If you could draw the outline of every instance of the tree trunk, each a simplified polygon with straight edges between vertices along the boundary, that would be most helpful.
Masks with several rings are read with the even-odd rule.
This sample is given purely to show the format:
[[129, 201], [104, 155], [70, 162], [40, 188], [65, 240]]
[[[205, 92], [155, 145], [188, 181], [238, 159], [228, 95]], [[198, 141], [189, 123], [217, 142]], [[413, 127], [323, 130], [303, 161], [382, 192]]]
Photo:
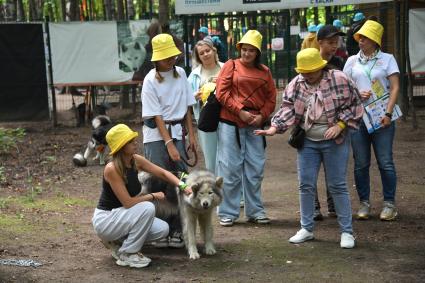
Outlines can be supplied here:
[[29, 21], [36, 21], [37, 19], [37, 12], [36, 7], [35, 0], [30, 0], [28, 1], [29, 17]]
[[70, 8], [69, 17], [71, 21], [79, 21], [80, 19], [80, 12], [79, 1], [77, 0], [70, 0]]
[[17, 0], [17, 20], [18, 22], [22, 22], [26, 21], [24, 10], [23, 1], [21, 0]]
[[111, 20], [115, 20], [116, 18], [115, 10], [114, 5], [115, 1], [111, 0], [104, 0], [104, 7], [106, 18], [106, 20], [111, 21]]
[[4, 20], [4, 21], [8, 22], [9, 21], [16, 21], [16, 6], [15, 1], [11, 0], [6, 0], [8, 1], [3, 2], [2, 7], [2, 12]]
[[126, 2], [127, 8], [127, 19], [132, 20], [136, 19], [135, 18], [135, 9], [134, 4], [132, 0], [128, 1], [126, 1], [127, 3]]
[[66, 21], [66, 2], [65, 0], [61, 0], [61, 13], [62, 21]]
[[169, 1], [167, 0], [159, 0], [159, 23], [162, 25], [167, 24], [169, 20]]
[[124, 8], [123, 1], [123, 0], [118, 0], [117, 3], [117, 8], [118, 16], [117, 20], [125, 20]]

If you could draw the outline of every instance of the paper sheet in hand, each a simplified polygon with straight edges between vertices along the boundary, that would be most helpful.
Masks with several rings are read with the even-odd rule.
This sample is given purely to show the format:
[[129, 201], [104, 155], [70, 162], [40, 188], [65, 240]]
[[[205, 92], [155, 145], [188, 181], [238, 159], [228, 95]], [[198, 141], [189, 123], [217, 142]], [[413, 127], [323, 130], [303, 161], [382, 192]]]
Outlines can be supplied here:
[[[380, 98], [365, 106], [365, 112], [363, 115], [363, 120], [366, 126], [369, 133], [372, 133], [382, 127], [381, 122], [382, 118], [385, 116], [387, 104], [389, 99], [389, 95], [386, 95]], [[396, 120], [402, 116], [402, 113], [398, 105], [395, 105], [393, 111], [392, 117], [392, 121]]]

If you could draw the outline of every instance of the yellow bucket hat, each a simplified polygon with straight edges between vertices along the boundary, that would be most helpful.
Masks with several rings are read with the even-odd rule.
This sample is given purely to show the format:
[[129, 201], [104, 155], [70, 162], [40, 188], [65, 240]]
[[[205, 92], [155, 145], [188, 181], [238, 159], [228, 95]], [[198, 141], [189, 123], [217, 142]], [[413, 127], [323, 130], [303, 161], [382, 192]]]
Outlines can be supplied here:
[[257, 30], [248, 30], [242, 38], [236, 45], [237, 49], [240, 50], [242, 44], [249, 44], [255, 47], [261, 52], [262, 36]]
[[295, 69], [297, 73], [309, 73], [317, 71], [325, 67], [327, 63], [327, 61], [322, 59], [322, 58], [319, 52], [316, 48], [307, 48], [298, 52], [296, 57], [297, 61], [297, 66]]
[[127, 125], [123, 124], [118, 124], [110, 129], [107, 133], [106, 136], [106, 140], [111, 151], [110, 154], [111, 155], [115, 154], [117, 152], [125, 145], [130, 141], [138, 136], [138, 132], [132, 131]]
[[171, 57], [176, 56], [181, 54], [181, 51], [177, 48], [171, 35], [167, 34], [159, 34], [152, 38], [152, 44], [153, 52], [151, 61], [158, 61], [166, 59]]
[[359, 31], [354, 34], [354, 39], [358, 42], [360, 38], [360, 34], [368, 38], [376, 43], [380, 46], [381, 46], [381, 41], [384, 29], [384, 27], [379, 23], [375, 21], [369, 20], [367, 20], [362, 27], [361, 27]]

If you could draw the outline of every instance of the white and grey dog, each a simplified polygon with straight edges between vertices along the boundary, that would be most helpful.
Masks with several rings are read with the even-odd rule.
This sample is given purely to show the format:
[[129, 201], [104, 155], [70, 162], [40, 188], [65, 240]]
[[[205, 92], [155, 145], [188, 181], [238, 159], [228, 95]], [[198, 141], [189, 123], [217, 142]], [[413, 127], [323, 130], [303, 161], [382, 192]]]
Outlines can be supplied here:
[[113, 125], [109, 117], [105, 115], [99, 115], [92, 119], [92, 135], [90, 139], [84, 152], [84, 154], [78, 153], [74, 155], [73, 160], [74, 164], [78, 166], [86, 166], [88, 159], [92, 154], [96, 149], [96, 155], [92, 160], [99, 160], [100, 165], [105, 165], [105, 149], [107, 145], [106, 139], [106, 135], [109, 130]]
[[185, 194], [177, 188], [158, 179], [146, 173], [139, 174], [139, 179], [142, 184], [142, 193], [149, 193], [161, 191], [166, 195], [166, 200], [162, 201], [155, 201], [156, 213], [157, 217], [162, 218], [166, 218], [171, 214], [180, 213], [183, 230], [183, 236], [190, 259], [197, 259], [200, 257], [196, 243], [196, 237], [197, 223], [199, 222], [201, 235], [205, 244], [205, 254], [212, 255], [216, 253], [213, 241], [213, 229], [212, 218], [217, 206], [221, 203], [222, 199], [221, 189], [223, 182], [223, 178], [217, 177], [211, 172], [204, 170], [196, 170], [187, 175], [185, 183], [192, 188], [193, 193], [189, 195]]

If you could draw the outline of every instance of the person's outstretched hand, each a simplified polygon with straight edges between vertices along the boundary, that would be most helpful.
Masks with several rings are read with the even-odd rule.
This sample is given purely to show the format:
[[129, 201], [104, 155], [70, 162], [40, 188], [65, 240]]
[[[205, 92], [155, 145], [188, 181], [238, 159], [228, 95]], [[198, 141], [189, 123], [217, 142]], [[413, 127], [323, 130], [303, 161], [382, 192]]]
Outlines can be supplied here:
[[267, 136], [272, 136], [276, 134], [277, 128], [273, 126], [272, 126], [266, 130], [254, 130], [254, 134], [256, 135]]

